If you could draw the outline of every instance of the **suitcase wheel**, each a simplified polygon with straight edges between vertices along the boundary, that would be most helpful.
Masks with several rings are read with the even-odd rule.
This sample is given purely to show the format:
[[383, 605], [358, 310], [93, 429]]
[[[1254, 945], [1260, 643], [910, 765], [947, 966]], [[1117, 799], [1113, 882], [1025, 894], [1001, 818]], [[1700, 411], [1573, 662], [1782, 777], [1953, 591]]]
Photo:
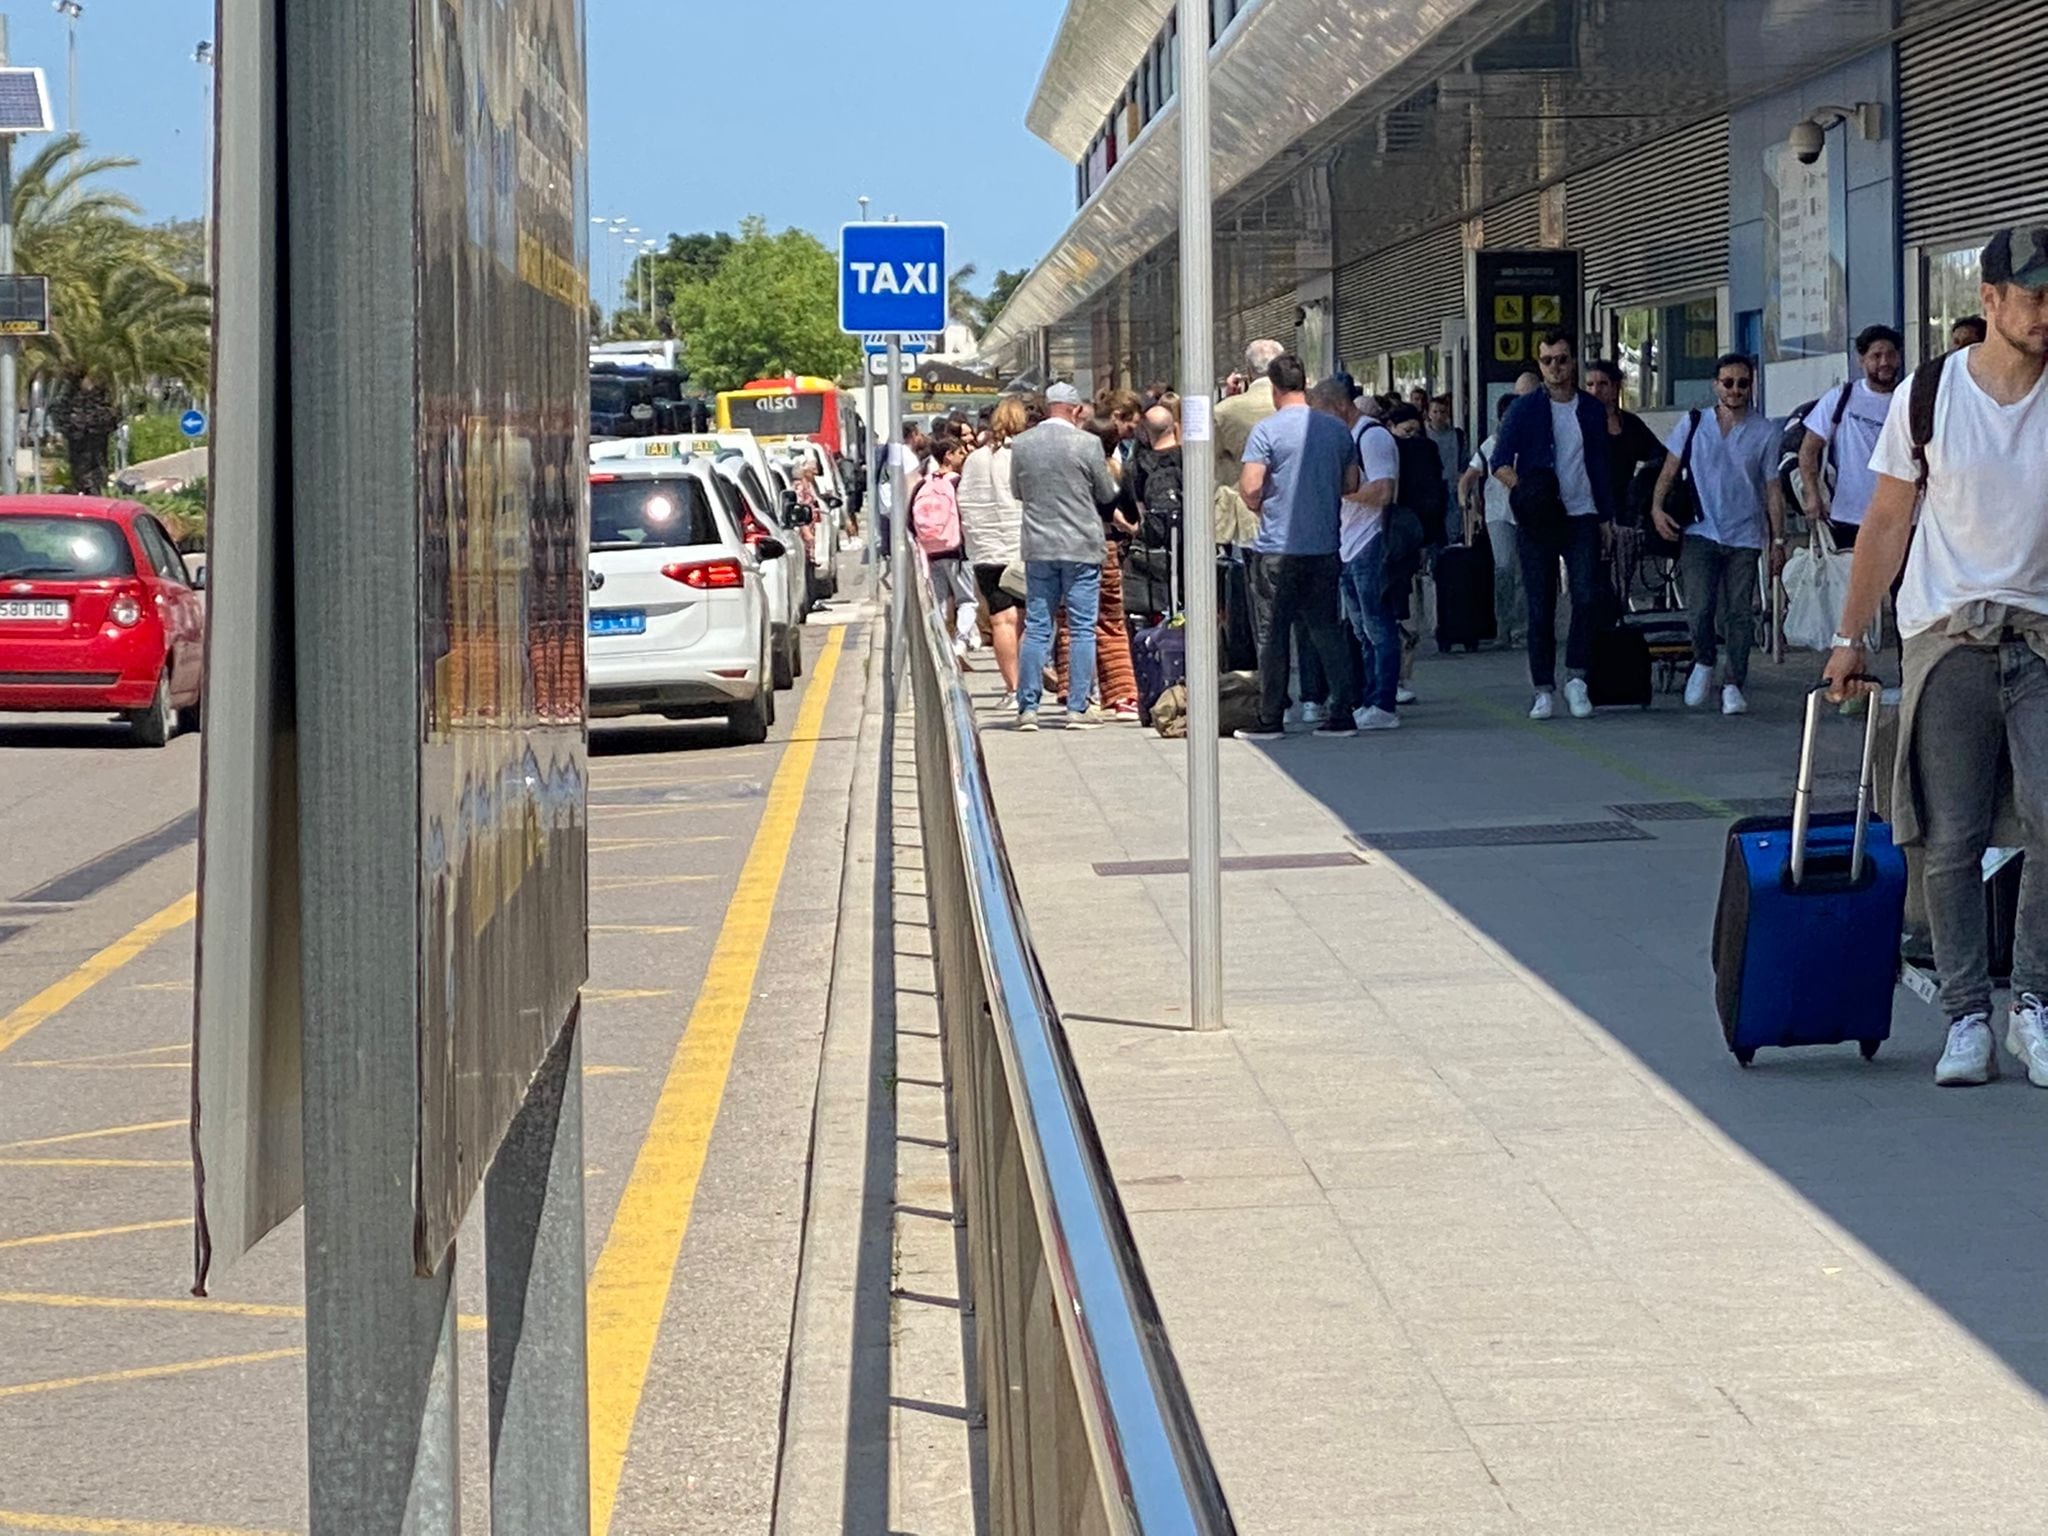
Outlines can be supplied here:
[[1877, 1040], [1866, 1040], [1859, 1043], [1859, 1048], [1862, 1058], [1866, 1061], [1874, 1060], [1880, 1049], [1883, 1042]]
[[1753, 1065], [1755, 1054], [1754, 1047], [1734, 1050], [1735, 1058], [1741, 1067], [1748, 1068]]

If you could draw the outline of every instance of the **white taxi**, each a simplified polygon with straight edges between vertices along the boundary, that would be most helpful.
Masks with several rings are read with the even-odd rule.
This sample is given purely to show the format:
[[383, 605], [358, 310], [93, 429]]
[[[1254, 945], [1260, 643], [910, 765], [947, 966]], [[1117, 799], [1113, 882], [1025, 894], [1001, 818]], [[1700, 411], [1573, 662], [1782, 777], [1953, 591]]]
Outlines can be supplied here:
[[763, 742], [775, 715], [773, 641], [761, 557], [782, 555], [781, 542], [772, 538], [750, 545], [726, 507], [714, 467], [701, 459], [687, 458], [609, 462], [592, 468], [589, 485], [591, 522], [588, 634], [589, 711], [593, 720], [656, 713], [676, 720], [723, 715], [736, 742]]
[[743, 539], [760, 553], [770, 542], [776, 546], [773, 555], [759, 554], [772, 628], [775, 687], [787, 689], [801, 672], [801, 642], [797, 627], [808, 618], [810, 583], [802, 550], [787, 545], [779, 500], [772, 492], [768, 459], [751, 431], [726, 432], [616, 440], [591, 444], [591, 465], [606, 469], [620, 462], [673, 460], [686, 456], [711, 462], [720, 468], [721, 495]]

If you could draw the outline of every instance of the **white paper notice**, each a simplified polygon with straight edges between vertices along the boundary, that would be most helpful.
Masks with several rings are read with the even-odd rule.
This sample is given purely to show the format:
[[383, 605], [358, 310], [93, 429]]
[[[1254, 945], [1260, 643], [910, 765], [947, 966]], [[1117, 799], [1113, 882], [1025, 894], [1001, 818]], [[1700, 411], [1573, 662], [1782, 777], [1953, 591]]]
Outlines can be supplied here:
[[1210, 397], [1203, 395], [1187, 395], [1182, 399], [1182, 424], [1181, 437], [1184, 442], [1210, 442], [1213, 437], [1213, 403]]

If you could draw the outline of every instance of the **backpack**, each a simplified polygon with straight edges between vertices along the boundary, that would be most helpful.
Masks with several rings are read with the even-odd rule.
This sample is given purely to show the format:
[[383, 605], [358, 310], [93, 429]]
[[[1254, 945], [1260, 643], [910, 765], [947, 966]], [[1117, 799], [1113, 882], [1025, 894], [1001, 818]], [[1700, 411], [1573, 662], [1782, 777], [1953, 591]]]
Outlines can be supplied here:
[[1923, 362], [1914, 370], [1910, 385], [1908, 425], [1912, 455], [1916, 468], [1916, 488], [1924, 499], [1931, 474], [1926, 449], [1933, 437], [1937, 405], [1947, 359], [1945, 354]]
[[919, 546], [928, 557], [956, 556], [962, 548], [962, 534], [957, 494], [951, 476], [933, 473], [922, 481], [911, 503], [911, 530]]
[[1396, 503], [1413, 511], [1422, 523], [1426, 544], [1431, 548], [1445, 544], [1448, 498], [1439, 449], [1426, 436], [1401, 438], [1397, 435], [1400, 471], [1397, 484]]

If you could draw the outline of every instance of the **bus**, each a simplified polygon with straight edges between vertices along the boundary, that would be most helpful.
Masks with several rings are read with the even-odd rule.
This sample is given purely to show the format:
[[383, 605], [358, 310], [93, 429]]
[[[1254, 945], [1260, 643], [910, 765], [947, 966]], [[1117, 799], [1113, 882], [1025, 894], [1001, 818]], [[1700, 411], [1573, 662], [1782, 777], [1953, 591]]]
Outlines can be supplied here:
[[719, 393], [716, 400], [719, 430], [750, 430], [758, 437], [803, 437], [819, 443], [837, 459], [848, 466], [859, 464], [862, 450], [862, 430], [852, 397], [827, 378], [790, 375], [784, 377], [751, 381], [742, 389]]

